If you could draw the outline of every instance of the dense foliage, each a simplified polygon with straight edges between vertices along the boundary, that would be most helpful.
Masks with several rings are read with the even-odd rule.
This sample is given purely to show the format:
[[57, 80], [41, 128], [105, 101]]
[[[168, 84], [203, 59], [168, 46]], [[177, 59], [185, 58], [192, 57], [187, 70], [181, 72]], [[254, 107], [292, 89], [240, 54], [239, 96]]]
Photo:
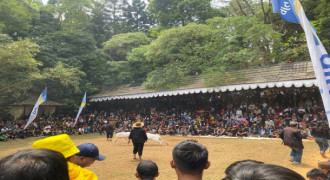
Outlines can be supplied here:
[[[148, 1], [140, 0], [50, 0], [45, 4], [38, 0], [0, 0], [0, 120], [8, 114], [10, 104], [21, 101], [32, 96], [36, 97], [47, 85], [50, 99], [68, 104], [70, 109], [78, 105], [85, 90], [89, 95], [100, 91], [104, 88], [111, 88], [122, 84], [133, 83], [138, 84], [145, 83], [147, 88], [160, 89], [173, 89], [182, 85], [192, 83], [195, 77], [203, 77], [208, 86], [222, 85], [239, 78], [235, 72], [240, 69], [273, 64], [282, 62], [303, 61], [310, 59], [303, 32], [299, 25], [283, 21], [278, 14], [273, 14], [270, 1], [232, 0], [217, 7], [216, 1], [206, 0], [152, 0]], [[326, 0], [301, 0], [308, 17], [317, 30], [320, 38], [328, 51], [330, 50], [330, 3]]]

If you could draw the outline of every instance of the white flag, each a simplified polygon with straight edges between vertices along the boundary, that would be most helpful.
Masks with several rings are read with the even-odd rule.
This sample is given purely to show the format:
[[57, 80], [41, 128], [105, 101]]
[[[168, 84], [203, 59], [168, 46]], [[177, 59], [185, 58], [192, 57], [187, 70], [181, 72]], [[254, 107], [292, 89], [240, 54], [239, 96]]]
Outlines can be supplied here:
[[[284, 0], [289, 2], [291, 6], [293, 14], [295, 15], [305, 32], [306, 36], [307, 43], [310, 55], [313, 65], [317, 81], [320, 91], [326, 114], [328, 121], [330, 121], [330, 90], [329, 92], [330, 86], [330, 58], [324, 47], [321, 42], [316, 33], [314, 28], [306, 16], [302, 6], [299, 0]], [[279, 0], [273, 0], [273, 4], [280, 4]], [[276, 9], [273, 10], [276, 12]]]
[[47, 93], [47, 88], [45, 88], [45, 89], [39, 97], [33, 109], [32, 110], [31, 115], [30, 113], [29, 119], [27, 123], [24, 128], [25, 129], [27, 128], [29, 124], [33, 123], [32, 122], [36, 117], [38, 113], [38, 111], [39, 105], [46, 101]]
[[75, 121], [73, 127], [76, 125], [78, 118], [83, 108], [86, 104], [86, 91], [85, 94], [83, 98], [82, 102], [77, 115], [75, 119]]

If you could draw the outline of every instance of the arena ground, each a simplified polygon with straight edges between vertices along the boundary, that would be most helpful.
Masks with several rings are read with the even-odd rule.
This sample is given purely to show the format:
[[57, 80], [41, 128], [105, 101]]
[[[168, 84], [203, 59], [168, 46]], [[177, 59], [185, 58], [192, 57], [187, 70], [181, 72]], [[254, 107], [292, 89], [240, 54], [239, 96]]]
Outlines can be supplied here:
[[[210, 180], [221, 179], [224, 175], [225, 168], [233, 162], [246, 159], [252, 159], [282, 166], [289, 168], [299, 173], [305, 177], [306, 172], [317, 166], [317, 162], [329, 159], [322, 158], [319, 153], [317, 144], [312, 141], [304, 141], [305, 150], [303, 154], [302, 165], [298, 166], [291, 165], [289, 158], [290, 149], [282, 144], [280, 139], [267, 140], [263, 139], [234, 139], [212, 138], [194, 137], [164, 136], [163, 139], [170, 145], [161, 145], [154, 141], [148, 141], [145, 145], [143, 160], [151, 160], [157, 163], [160, 171], [159, 180], [176, 179], [175, 171], [170, 167], [169, 162], [171, 159], [171, 152], [174, 145], [183, 140], [194, 139], [207, 147], [209, 151], [209, 160], [212, 162], [210, 168], [204, 172], [204, 179]], [[96, 161], [95, 164], [88, 168], [96, 173], [100, 180], [122, 180], [135, 179], [135, 170], [139, 161], [132, 159], [132, 144], [127, 144], [127, 139], [119, 139], [114, 143], [106, 140], [105, 135], [93, 134], [88, 135], [72, 136], [71, 137], [76, 145], [89, 142], [93, 143], [99, 147], [101, 154], [107, 156], [107, 160], [100, 162]], [[23, 149], [31, 149], [34, 141], [41, 138], [30, 138], [23, 140], [18, 140], [6, 142], [0, 142], [0, 158], [11, 154]], [[330, 153], [328, 151], [326, 156], [330, 157]]]

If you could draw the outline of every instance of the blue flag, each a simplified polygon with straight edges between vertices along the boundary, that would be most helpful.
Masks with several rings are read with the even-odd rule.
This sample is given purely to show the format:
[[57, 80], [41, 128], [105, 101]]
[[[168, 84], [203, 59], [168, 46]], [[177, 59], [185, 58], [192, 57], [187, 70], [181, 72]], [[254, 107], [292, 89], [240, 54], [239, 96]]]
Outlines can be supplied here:
[[295, 23], [299, 24], [299, 20], [295, 13], [294, 12], [290, 3], [289, 0], [272, 0], [273, 10], [274, 13], [280, 13], [281, 17], [285, 20], [289, 22]]

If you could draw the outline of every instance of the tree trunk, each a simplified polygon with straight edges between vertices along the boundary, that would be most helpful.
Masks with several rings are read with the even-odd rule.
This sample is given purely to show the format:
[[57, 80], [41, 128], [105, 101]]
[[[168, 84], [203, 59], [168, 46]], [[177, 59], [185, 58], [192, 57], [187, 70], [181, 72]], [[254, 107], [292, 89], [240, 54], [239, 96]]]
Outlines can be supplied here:
[[255, 13], [251, 6], [250, 5], [247, 0], [243, 0], [247, 6], [249, 10], [252, 14], [253, 15], [255, 15]]
[[236, 0], [237, 3], [240, 9], [240, 10], [245, 17], [246, 15], [246, 14], [243, 10], [239, 1], [240, 0]]

